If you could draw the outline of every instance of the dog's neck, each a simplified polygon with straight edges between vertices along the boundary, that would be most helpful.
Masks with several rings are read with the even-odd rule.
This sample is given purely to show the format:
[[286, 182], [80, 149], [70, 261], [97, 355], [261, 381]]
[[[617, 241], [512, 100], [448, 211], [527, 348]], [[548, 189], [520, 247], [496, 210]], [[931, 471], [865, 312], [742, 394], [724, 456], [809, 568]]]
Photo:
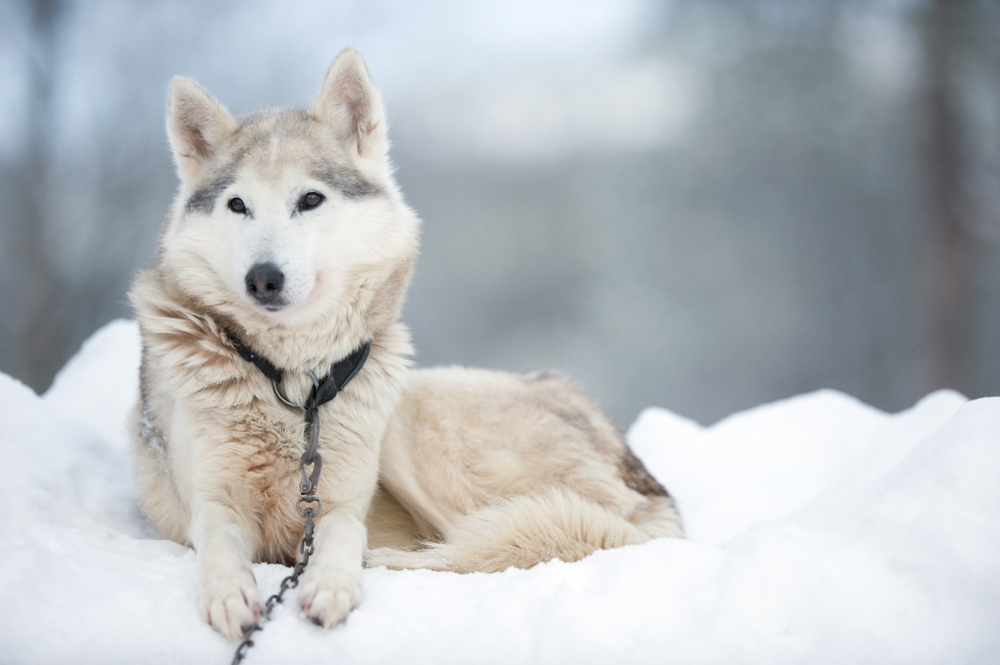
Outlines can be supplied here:
[[279, 373], [286, 372], [300, 373], [308, 370], [320, 375], [325, 374], [333, 364], [348, 356], [364, 342], [375, 336], [363, 328], [354, 331], [347, 326], [299, 326], [295, 327], [253, 324], [245, 325], [237, 318], [226, 316], [216, 316], [219, 326], [230, 340], [262, 358]]
[[[333, 386], [338, 389], [349, 382], [364, 364], [370, 350], [370, 343], [366, 342], [360, 346], [347, 356], [342, 358], [331, 365], [326, 375], [317, 378], [320, 384], [326, 384], [328, 379], [333, 378]], [[255, 365], [262, 374], [276, 383], [280, 383], [284, 376], [285, 370], [275, 365], [264, 355], [254, 350], [238, 336], [227, 330], [223, 330], [230, 342], [242, 358], [247, 362]]]
[[344, 327], [331, 328], [323, 325], [318, 331], [310, 327], [244, 326], [232, 317], [213, 313], [217, 334], [223, 343], [236, 351], [245, 362], [256, 366], [258, 371], [280, 387], [284, 398], [297, 405], [304, 405], [309, 398], [314, 385], [309, 376], [314, 376], [322, 382], [329, 377], [334, 377], [333, 385], [340, 385], [346, 375], [352, 376], [362, 356], [367, 359], [370, 342], [377, 341], [378, 334], [363, 338], [364, 332], [345, 331]]

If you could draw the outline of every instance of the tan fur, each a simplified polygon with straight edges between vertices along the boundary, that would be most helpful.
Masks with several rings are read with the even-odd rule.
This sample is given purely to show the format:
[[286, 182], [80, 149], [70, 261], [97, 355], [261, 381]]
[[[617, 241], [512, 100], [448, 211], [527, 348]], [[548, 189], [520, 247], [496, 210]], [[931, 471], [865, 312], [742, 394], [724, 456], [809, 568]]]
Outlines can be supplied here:
[[[276, 400], [270, 380], [236, 351], [235, 339], [286, 372], [280, 388], [291, 401], [302, 404], [312, 384], [306, 371], [321, 375], [365, 341], [372, 343], [367, 363], [337, 398], [321, 407], [319, 451], [324, 461], [317, 495], [322, 501], [313, 555], [299, 585], [299, 603], [311, 620], [328, 628], [344, 619], [361, 598], [362, 557], [369, 546], [368, 564], [472, 572], [531, 566], [555, 557], [571, 562], [596, 550], [684, 534], [671, 498], [626, 447], [619, 430], [578, 387], [553, 373], [521, 375], [456, 368], [408, 372], [409, 335], [398, 319], [417, 253], [419, 221], [404, 203], [391, 175], [383, 105], [360, 56], [348, 48], [334, 60], [311, 111], [267, 111], [238, 120], [196, 83], [179, 77], [171, 83], [167, 125], [181, 184], [162, 234], [158, 263], [137, 274], [130, 293], [142, 334], [141, 398], [132, 415], [136, 480], [143, 509], [162, 536], [196, 548], [202, 573], [197, 604], [206, 620], [226, 636], [236, 638], [259, 617], [262, 601], [251, 570], [252, 561], [294, 563], [304, 523], [297, 511], [299, 458], [304, 449], [304, 417]], [[282, 271], [281, 299], [263, 301], [251, 276], [264, 264]], [[301, 206], [307, 195], [324, 197], [319, 206]]]
[[370, 551], [366, 564], [402, 568], [420, 567], [459, 572], [496, 572], [512, 566], [526, 568], [554, 558], [573, 562], [597, 550], [642, 543], [657, 537], [683, 537], [683, 528], [673, 501], [626, 446], [619, 430], [576, 385], [553, 373], [520, 375], [455, 367], [413, 371], [382, 443], [381, 483], [398, 504], [373, 506], [369, 519], [369, 539], [383, 538], [379, 521], [388, 522], [392, 510], [406, 510], [414, 523], [409, 541], [402, 539], [397, 526], [392, 538], [399, 544]]

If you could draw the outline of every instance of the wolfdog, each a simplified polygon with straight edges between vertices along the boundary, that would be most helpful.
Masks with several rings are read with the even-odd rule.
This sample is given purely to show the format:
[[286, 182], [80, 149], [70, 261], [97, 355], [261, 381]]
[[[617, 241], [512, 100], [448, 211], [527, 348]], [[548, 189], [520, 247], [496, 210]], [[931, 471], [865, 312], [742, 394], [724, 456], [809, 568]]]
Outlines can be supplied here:
[[[263, 606], [250, 565], [258, 560], [291, 565], [302, 560], [302, 496], [319, 504], [313, 552], [299, 584], [298, 601], [308, 619], [327, 628], [337, 624], [360, 602], [363, 565], [415, 567], [468, 571], [526, 567], [557, 557], [571, 562], [599, 549], [684, 534], [672, 500], [629, 451], [612, 422], [575, 385], [553, 374], [518, 375], [467, 369], [410, 370], [410, 334], [398, 319], [417, 253], [420, 223], [393, 181], [383, 103], [359, 53], [347, 48], [334, 59], [311, 110], [264, 111], [237, 119], [195, 82], [178, 76], [169, 84], [167, 128], [181, 184], [161, 234], [158, 262], [137, 274], [130, 293], [143, 340], [140, 399], [131, 417], [136, 478], [142, 508], [160, 535], [197, 549], [200, 569], [199, 608], [207, 623], [234, 640], [256, 622]], [[312, 417], [293, 407], [308, 404]]]

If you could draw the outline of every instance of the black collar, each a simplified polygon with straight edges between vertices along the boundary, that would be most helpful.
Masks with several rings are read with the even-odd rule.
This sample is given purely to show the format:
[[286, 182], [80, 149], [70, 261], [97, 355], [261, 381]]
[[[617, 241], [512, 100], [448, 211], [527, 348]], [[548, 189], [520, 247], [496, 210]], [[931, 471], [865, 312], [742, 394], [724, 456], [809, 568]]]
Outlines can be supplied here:
[[[313, 390], [306, 408], [315, 408], [333, 399], [354, 377], [365, 363], [370, 351], [370, 343], [365, 342], [348, 356], [332, 364], [329, 372], [319, 380]], [[240, 356], [248, 362], [252, 363], [277, 386], [281, 381], [285, 371], [277, 367], [266, 357], [255, 352], [236, 336], [228, 331], [224, 331]]]

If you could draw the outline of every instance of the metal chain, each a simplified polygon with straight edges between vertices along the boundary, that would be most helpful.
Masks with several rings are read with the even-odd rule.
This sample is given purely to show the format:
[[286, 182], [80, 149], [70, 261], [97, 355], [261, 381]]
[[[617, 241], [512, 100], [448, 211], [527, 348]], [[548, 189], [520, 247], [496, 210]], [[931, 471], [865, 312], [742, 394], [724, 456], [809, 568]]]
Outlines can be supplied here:
[[[283, 403], [293, 408], [305, 410], [306, 428], [305, 433], [306, 449], [299, 461], [299, 468], [301, 479], [299, 487], [301, 495], [296, 504], [298, 513], [304, 518], [304, 536], [299, 545], [299, 552], [303, 556], [293, 569], [292, 573], [281, 581], [279, 592], [269, 597], [258, 620], [247, 628], [244, 633], [244, 640], [238, 645], [232, 661], [232, 665], [241, 663], [247, 652], [254, 644], [252, 637], [255, 632], [262, 630], [263, 626], [269, 619], [275, 605], [283, 602], [284, 593], [289, 589], [297, 587], [300, 577], [304, 571], [314, 550], [313, 535], [315, 527], [314, 518], [318, 516], [322, 509], [322, 501], [315, 495], [322, 466], [322, 458], [318, 451], [319, 431], [320, 423], [316, 398], [319, 388], [319, 381], [313, 372], [307, 372], [315, 385], [305, 407], [299, 407], [287, 401], [278, 389], [277, 383], [273, 382], [275, 393]], [[313, 465], [313, 472], [307, 475], [306, 465]], [[316, 503], [315, 510], [310, 504]]]
[[[313, 534], [315, 526], [313, 518], [318, 515], [322, 508], [321, 500], [313, 496], [300, 497], [297, 507], [299, 514], [304, 517], [305, 535], [300, 543], [299, 550], [302, 555], [301, 561], [296, 564], [291, 574], [283, 579], [280, 585], [279, 592], [269, 597], [261, 613], [261, 617], [244, 632], [244, 639], [238, 646], [231, 665], [237, 665], [242, 662], [248, 649], [253, 646], [252, 635], [263, 628], [262, 624], [268, 621], [275, 605], [283, 602], [283, 595], [288, 589], [297, 587], [299, 578], [303, 573], [314, 550], [313, 543]], [[318, 504], [315, 510], [310, 506], [302, 509], [302, 502]]]

